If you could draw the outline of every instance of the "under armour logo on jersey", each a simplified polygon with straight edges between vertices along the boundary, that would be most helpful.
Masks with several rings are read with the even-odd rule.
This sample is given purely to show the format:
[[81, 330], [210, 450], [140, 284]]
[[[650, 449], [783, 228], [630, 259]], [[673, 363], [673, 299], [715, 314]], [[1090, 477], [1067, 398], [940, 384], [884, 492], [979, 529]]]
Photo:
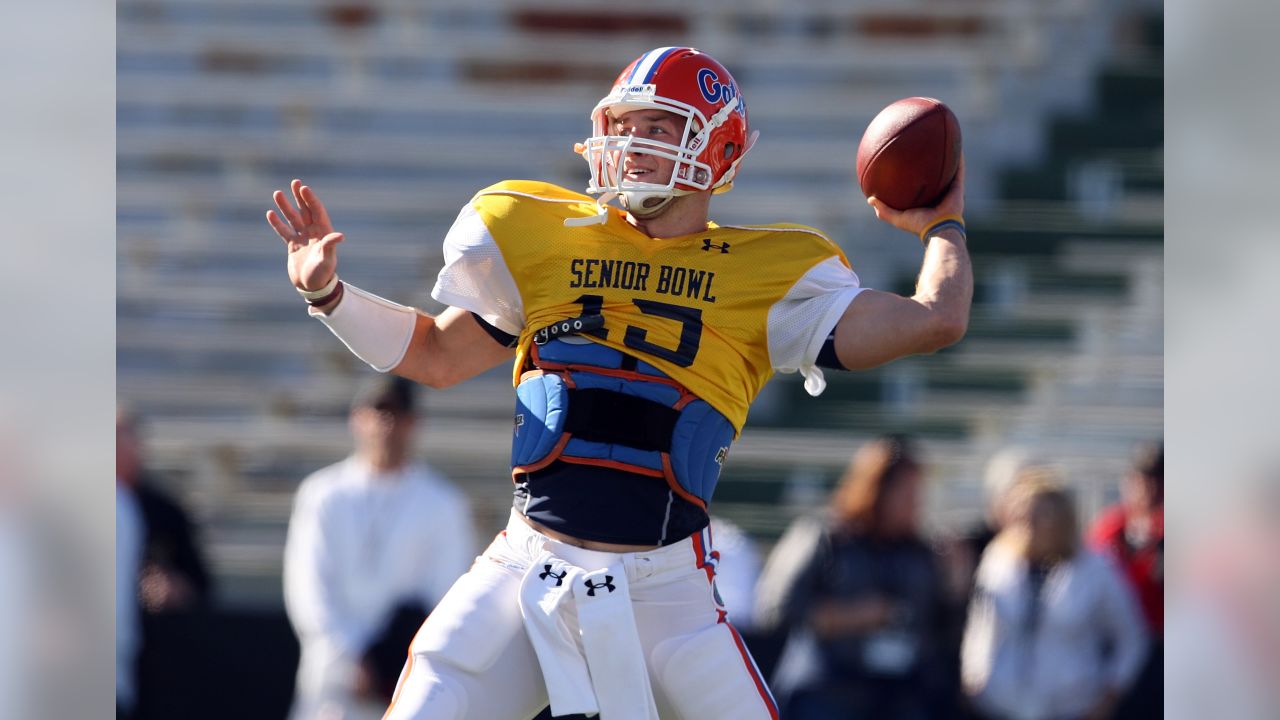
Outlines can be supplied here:
[[514, 418], [514, 425], [515, 433], [518, 437], [519, 429], [525, 423], [525, 419], [523, 413], [517, 413]]
[[593, 583], [589, 578], [584, 581], [585, 585], [588, 589], [587, 595], [593, 597], [595, 596], [595, 592], [597, 589], [604, 588], [611, 593], [616, 589], [612, 582], [614, 576], [606, 574], [604, 582], [600, 583]]
[[703, 241], [704, 244], [702, 250], [705, 251], [709, 251], [713, 248], [719, 249], [721, 254], [725, 254], [729, 253], [730, 245], [727, 241], [721, 244], [713, 243], [710, 238], [704, 238]]
[[726, 461], [729, 448], [727, 446], [719, 448], [713, 460], [719, 465], [723, 466], [724, 462]]
[[556, 578], [556, 587], [561, 587], [563, 580], [567, 575], [567, 569], [558, 574], [552, 571], [552, 565], [548, 564], [544, 564], [544, 571], [538, 575], [540, 579], [545, 580], [549, 577]]

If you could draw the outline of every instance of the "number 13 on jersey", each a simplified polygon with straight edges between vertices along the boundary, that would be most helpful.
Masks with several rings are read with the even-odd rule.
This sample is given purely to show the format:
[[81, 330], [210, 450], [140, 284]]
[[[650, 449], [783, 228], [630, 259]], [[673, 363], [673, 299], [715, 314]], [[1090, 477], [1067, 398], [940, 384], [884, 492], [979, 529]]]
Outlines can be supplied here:
[[[632, 302], [641, 313], [671, 320], [681, 323], [678, 345], [674, 350], [649, 341], [647, 329], [631, 325], [626, 326], [622, 343], [629, 348], [669, 361], [681, 367], [689, 367], [694, 363], [700, 344], [702, 331], [702, 310], [658, 301], [634, 298]], [[604, 296], [585, 293], [574, 301], [583, 305], [584, 314], [600, 314], [603, 308]], [[603, 339], [608, 339], [608, 329], [602, 328], [587, 333]]]

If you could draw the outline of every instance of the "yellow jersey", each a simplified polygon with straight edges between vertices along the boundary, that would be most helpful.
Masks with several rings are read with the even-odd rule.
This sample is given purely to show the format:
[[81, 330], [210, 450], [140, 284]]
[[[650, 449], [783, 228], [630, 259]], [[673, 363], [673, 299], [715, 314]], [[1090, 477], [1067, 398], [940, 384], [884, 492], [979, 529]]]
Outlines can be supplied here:
[[[632, 355], [655, 366], [722, 413], [740, 433], [751, 403], [777, 368], [791, 370], [812, 366], [819, 348], [859, 286], [841, 249], [815, 229], [789, 223], [745, 227], [711, 224], [702, 232], [670, 238], [651, 238], [627, 222], [625, 212], [611, 208], [604, 223], [566, 228], [564, 220], [596, 215], [601, 211], [593, 198], [543, 182], [505, 181], [478, 192], [469, 204], [499, 252], [519, 296], [505, 304], [519, 306], [523, 315], [506, 323], [520, 328], [515, 364], [517, 379], [536, 331], [564, 319], [597, 312], [605, 318], [603, 330], [583, 337]], [[482, 273], [493, 273], [494, 256], [471, 264]], [[488, 317], [481, 306], [494, 301], [483, 297], [466, 308]], [[439, 289], [453, 264], [447, 239], [446, 262]], [[781, 354], [795, 357], [779, 366]], [[795, 350], [782, 350], [779, 337]], [[436, 299], [454, 300], [447, 292]]]

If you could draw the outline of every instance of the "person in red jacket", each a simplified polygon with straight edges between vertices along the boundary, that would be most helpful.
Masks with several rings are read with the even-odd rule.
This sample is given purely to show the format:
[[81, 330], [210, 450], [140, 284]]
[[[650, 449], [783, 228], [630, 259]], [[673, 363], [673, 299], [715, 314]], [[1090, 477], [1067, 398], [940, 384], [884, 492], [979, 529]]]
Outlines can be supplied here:
[[1164, 541], [1163, 514], [1163, 448], [1161, 443], [1141, 446], [1135, 457], [1134, 466], [1121, 484], [1122, 502], [1102, 511], [1090, 530], [1090, 544], [1096, 549], [1110, 555], [1121, 566], [1139, 599], [1153, 636], [1161, 636], [1163, 628], [1163, 563]]
[[1140, 446], [1135, 454], [1133, 467], [1121, 483], [1121, 502], [1104, 510], [1095, 520], [1089, 532], [1089, 543], [1093, 548], [1110, 556], [1121, 568], [1140, 602], [1153, 643], [1147, 666], [1122, 707], [1120, 717], [1162, 717], [1163, 682], [1164, 576], [1163, 443], [1151, 443]]

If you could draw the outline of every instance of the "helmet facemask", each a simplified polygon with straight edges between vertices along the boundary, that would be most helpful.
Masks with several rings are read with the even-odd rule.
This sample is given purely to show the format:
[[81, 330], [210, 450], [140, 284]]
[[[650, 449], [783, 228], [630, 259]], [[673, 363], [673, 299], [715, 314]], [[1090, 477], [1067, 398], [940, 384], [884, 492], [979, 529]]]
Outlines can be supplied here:
[[[690, 47], [664, 47], [649, 51], [627, 66], [619, 75], [610, 91], [591, 112], [593, 135], [574, 147], [588, 164], [591, 177], [587, 192], [597, 195], [598, 212], [594, 216], [567, 218], [565, 226], [583, 226], [608, 221], [607, 204], [616, 197], [634, 217], [649, 218], [665, 210], [677, 196], [706, 192], [721, 193], [731, 189], [740, 162], [753, 145], [759, 133], [748, 131], [746, 108], [731, 73], [711, 57]], [[614, 120], [636, 110], [659, 110], [683, 119], [683, 129], [673, 138], [645, 131], [632, 136]], [[671, 166], [671, 176], [662, 182], [644, 182], [652, 178], [642, 173], [626, 174], [628, 157], [634, 163], [637, 156], [649, 156]], [[680, 130], [680, 122], [674, 122], [669, 132]], [[651, 160], [640, 159], [641, 168]]]
[[[594, 135], [583, 143], [580, 151], [590, 167], [591, 177], [587, 192], [619, 196], [623, 204], [634, 216], [645, 217], [659, 213], [674, 197], [712, 189], [713, 169], [699, 158], [706, 149], [709, 130], [724, 121], [719, 117], [732, 111], [733, 103], [709, 122], [695, 107], [671, 99], [655, 96], [653, 85], [620, 86], [598, 104], [592, 114]], [[680, 145], [629, 135], [611, 135], [615, 117], [640, 109], [656, 109], [674, 114], [684, 119]], [[628, 154], [650, 155], [674, 162], [671, 177], [664, 183], [639, 182], [625, 177], [623, 165]]]

